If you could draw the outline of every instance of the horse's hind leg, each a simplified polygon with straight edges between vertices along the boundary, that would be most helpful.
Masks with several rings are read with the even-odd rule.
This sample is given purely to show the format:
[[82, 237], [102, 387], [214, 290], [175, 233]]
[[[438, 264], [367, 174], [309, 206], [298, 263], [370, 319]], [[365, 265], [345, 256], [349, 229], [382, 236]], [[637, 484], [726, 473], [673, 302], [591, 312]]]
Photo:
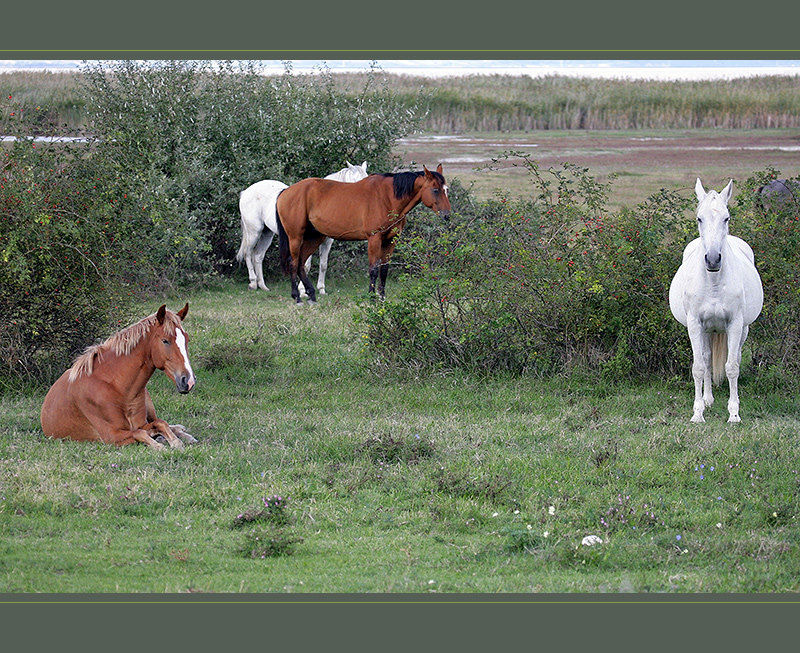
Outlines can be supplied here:
[[[310, 273], [312, 261], [312, 256], [309, 256], [304, 265], [306, 275], [309, 275]], [[301, 297], [308, 297], [304, 286], [299, 288]]]
[[247, 227], [246, 221], [242, 218], [242, 241], [237, 259], [244, 258], [248, 271], [249, 282], [248, 289], [255, 290], [258, 286], [258, 279], [255, 264], [256, 251], [262, 232], [255, 233]]
[[[299, 272], [300, 280], [303, 284], [308, 301], [311, 304], [316, 303], [316, 295], [315, 290], [308, 276], [305, 265], [301, 265], [299, 268]], [[299, 288], [298, 293], [299, 295]]]
[[307, 230], [302, 245], [299, 255], [299, 260], [298, 271], [302, 282], [305, 288], [309, 303], [316, 303], [316, 292], [309, 278], [306, 264], [315, 251], [319, 248], [320, 243], [327, 238], [312, 227]]
[[322, 244], [319, 249], [319, 269], [317, 287], [319, 294], [324, 295], [326, 294], [325, 282], [328, 263], [329, 255], [333, 242], [333, 238], [327, 238]]
[[266, 253], [272, 242], [275, 234], [267, 228], [262, 233], [258, 241], [252, 254], [253, 259], [252, 264], [255, 270], [255, 280], [256, 286], [253, 286], [253, 279], [252, 275], [250, 289], [260, 288], [268, 292], [269, 288], [265, 284], [263, 272], [263, 263]]

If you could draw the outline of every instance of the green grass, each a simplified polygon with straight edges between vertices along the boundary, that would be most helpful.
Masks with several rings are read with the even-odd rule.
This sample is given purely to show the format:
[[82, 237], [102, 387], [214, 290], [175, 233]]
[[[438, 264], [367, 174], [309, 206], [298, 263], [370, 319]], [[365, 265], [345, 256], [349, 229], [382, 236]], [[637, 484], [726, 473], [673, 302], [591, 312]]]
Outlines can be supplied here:
[[[576, 379], [476, 378], [453, 373], [429, 377], [383, 369], [372, 359], [351, 319], [367, 279], [329, 279], [329, 293], [315, 308], [293, 306], [285, 280], [272, 280], [273, 292], [250, 292], [241, 280], [167, 300], [170, 306], [191, 302], [186, 324], [198, 385], [185, 397], [159, 372], [149, 385], [160, 416], [188, 427], [201, 443], [179, 451], [154, 452], [143, 446], [122, 447], [46, 440], [39, 430], [38, 414], [43, 394], [0, 398], [0, 592], [336, 592], [505, 592], [797, 592], [800, 586], [797, 398], [761, 392], [752, 378], [741, 378], [742, 424], [727, 424], [725, 387], [702, 425], [691, 424], [690, 378], [656, 380], [637, 387], [610, 387]], [[264, 496], [287, 496], [288, 525], [263, 519], [233, 526], [240, 515], [262, 509]], [[264, 559], [247, 557], [254, 537], [283, 537]], [[579, 544], [589, 534], [600, 535], [604, 544], [589, 547]], [[142, 315], [160, 305], [156, 299], [142, 306]]]

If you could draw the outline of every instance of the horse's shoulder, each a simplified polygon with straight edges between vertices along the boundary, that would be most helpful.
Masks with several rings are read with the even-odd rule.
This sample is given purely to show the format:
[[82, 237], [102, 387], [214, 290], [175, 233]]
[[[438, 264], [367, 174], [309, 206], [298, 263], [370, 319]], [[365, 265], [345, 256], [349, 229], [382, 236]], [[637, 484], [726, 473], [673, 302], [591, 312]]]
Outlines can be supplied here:
[[729, 235], [729, 241], [734, 250], [742, 254], [752, 263], [754, 262], [754, 254], [752, 248], [747, 242], [740, 238], [735, 236]]

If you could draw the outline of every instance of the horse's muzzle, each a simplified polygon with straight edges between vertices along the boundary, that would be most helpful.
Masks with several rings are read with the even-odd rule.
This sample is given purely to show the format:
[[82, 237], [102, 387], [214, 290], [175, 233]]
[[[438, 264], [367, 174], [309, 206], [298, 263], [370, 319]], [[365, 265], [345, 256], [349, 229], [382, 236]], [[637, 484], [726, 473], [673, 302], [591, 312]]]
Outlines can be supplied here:
[[180, 394], [184, 394], [188, 393], [195, 385], [195, 378], [190, 375], [181, 375], [175, 377], [175, 381], [176, 387]]
[[706, 253], [705, 260], [706, 268], [708, 272], [719, 272], [721, 265], [721, 254], [714, 256], [710, 256]]

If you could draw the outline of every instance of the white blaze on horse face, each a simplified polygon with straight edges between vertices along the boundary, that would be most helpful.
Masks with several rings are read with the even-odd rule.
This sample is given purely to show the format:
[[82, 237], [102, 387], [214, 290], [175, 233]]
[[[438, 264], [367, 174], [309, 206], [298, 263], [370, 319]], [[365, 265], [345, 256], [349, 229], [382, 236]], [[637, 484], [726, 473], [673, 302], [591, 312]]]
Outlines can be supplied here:
[[189, 360], [187, 348], [187, 340], [184, 333], [181, 329], [176, 329], [176, 343], [181, 354], [184, 360], [184, 363], [190, 377], [188, 384], [190, 389], [195, 385], [195, 377]]

